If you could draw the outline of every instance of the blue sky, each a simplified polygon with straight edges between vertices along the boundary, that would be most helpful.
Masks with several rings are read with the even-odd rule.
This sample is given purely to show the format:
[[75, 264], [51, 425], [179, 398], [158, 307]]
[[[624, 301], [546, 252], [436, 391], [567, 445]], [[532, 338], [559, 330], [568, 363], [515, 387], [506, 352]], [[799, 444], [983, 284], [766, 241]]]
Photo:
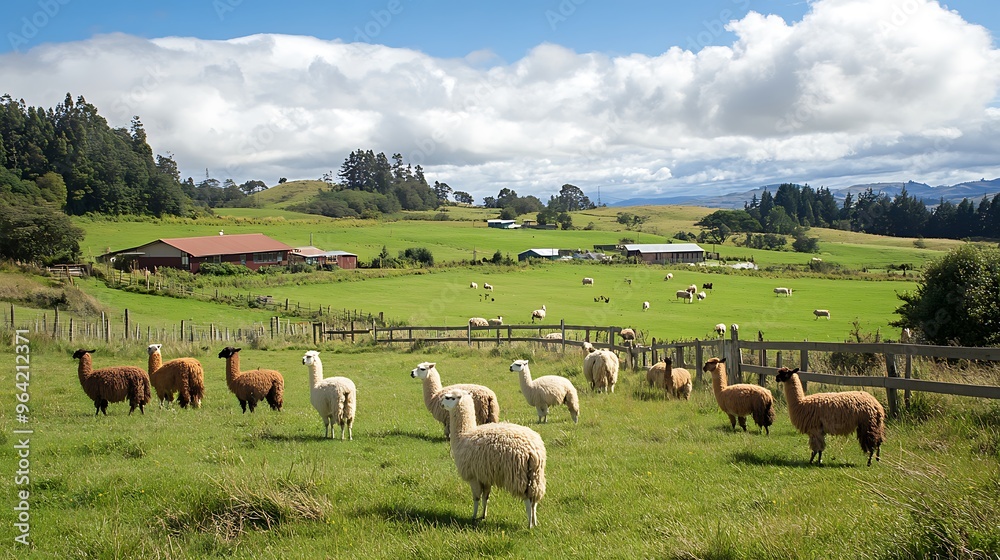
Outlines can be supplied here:
[[695, 191], [723, 192], [787, 180], [834, 187], [869, 181], [910, 179], [935, 185], [998, 176], [1000, 59], [996, 45], [1000, 10], [987, 1], [873, 0], [713, 0], [702, 2], [564, 0], [543, 2], [287, 1], [279, 4], [257, 0], [141, 1], [13, 0], [0, 7], [0, 81], [3, 91], [32, 105], [51, 107], [69, 93], [86, 96], [114, 126], [125, 126], [133, 113], [142, 117], [155, 152], [173, 154], [185, 174], [212, 168], [219, 179], [317, 178], [358, 147], [400, 153], [427, 169], [428, 175], [481, 198], [506, 187], [545, 197], [568, 181], [611, 199]]

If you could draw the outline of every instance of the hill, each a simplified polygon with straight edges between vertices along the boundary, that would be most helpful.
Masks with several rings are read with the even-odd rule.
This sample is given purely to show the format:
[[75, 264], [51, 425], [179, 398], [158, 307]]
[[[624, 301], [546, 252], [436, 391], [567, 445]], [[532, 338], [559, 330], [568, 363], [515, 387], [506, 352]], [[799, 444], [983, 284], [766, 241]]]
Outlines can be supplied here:
[[[985, 195], [992, 196], [1000, 191], [1000, 178], [989, 180], [983, 180], [934, 187], [927, 184], [912, 181], [857, 184], [838, 189], [830, 189], [836, 200], [842, 202], [848, 193], [857, 194], [871, 188], [875, 193], [882, 192], [894, 198], [905, 187], [909, 195], [920, 199], [929, 207], [936, 206], [942, 199], [958, 204], [964, 197], [976, 202]], [[677, 196], [633, 198], [613, 203], [615, 207], [628, 206], [678, 204], [716, 208], [740, 209], [756, 195], [758, 199], [765, 189], [773, 193], [778, 189], [778, 184], [769, 184], [745, 191], [733, 192], [712, 196]]]
[[286, 209], [290, 206], [310, 201], [317, 196], [322, 189], [330, 188], [325, 182], [318, 180], [295, 180], [276, 185], [253, 195], [262, 208]]

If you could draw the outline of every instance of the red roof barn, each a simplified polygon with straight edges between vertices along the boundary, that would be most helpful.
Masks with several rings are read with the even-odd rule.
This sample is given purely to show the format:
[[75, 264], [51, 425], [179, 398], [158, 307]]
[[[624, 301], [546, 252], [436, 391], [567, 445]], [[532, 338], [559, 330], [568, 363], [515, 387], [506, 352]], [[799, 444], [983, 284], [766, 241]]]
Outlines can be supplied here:
[[101, 256], [102, 259], [113, 258], [134, 260], [136, 269], [152, 269], [158, 267], [172, 267], [196, 273], [202, 263], [228, 263], [244, 265], [254, 270], [267, 265], [285, 265], [288, 261], [288, 254], [292, 247], [261, 234], [220, 235], [213, 236], [160, 239], [136, 247], [110, 252]]

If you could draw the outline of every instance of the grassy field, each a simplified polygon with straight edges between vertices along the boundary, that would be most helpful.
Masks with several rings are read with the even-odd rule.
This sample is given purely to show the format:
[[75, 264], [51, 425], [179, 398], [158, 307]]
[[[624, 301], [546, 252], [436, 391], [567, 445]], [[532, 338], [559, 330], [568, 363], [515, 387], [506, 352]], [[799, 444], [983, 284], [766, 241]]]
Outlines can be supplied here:
[[[580, 355], [562, 356], [524, 346], [491, 351], [433, 347], [398, 351], [334, 346], [322, 348], [326, 375], [349, 375], [358, 385], [359, 402], [353, 442], [323, 441], [322, 424], [310, 404], [302, 348], [241, 352], [243, 368], [269, 367], [285, 373], [285, 408], [278, 414], [265, 408], [244, 416], [226, 386], [218, 348], [164, 347], [165, 358], [194, 354], [206, 367], [207, 397], [201, 410], [147, 408], [146, 414], [127, 416], [127, 404], [112, 404], [108, 417], [97, 417], [77, 382], [71, 348], [37, 343], [31, 348], [30, 512], [32, 549], [16, 549], [18, 558], [189, 558], [202, 557], [281, 558], [353, 557], [370, 558], [860, 558], [995, 557], [1000, 551], [998, 461], [1000, 410], [994, 403], [952, 403], [933, 398], [917, 399], [916, 413], [889, 423], [881, 461], [869, 469], [854, 438], [829, 437], [824, 467], [809, 465], [807, 438], [792, 429], [779, 391], [778, 418], [769, 436], [731, 431], [706, 384], [698, 384], [690, 401], [665, 400], [661, 394], [643, 388], [638, 373], [625, 372], [614, 395], [581, 392], [581, 423], [572, 424], [564, 407], [551, 410], [549, 424], [539, 425], [507, 367], [513, 359], [530, 357], [533, 375], [564, 374], [581, 387]], [[540, 527], [528, 531], [522, 503], [500, 490], [494, 492], [487, 521], [472, 524], [470, 488], [458, 477], [440, 426], [422, 406], [420, 385], [408, 372], [424, 360], [436, 362], [445, 383], [474, 382], [490, 385], [499, 396], [502, 419], [531, 426], [541, 434], [548, 448], [547, 493], [539, 508]], [[98, 350], [94, 365], [145, 364], [145, 352], [136, 348], [112, 356]], [[0, 417], [0, 437], [9, 450], [14, 443], [13, 404]], [[4, 461], [3, 493], [12, 499], [15, 462]], [[12, 368], [2, 369], [0, 382], [13, 386]], [[14, 537], [11, 522], [0, 530], [9, 541]], [[1, 359], [14, 363], [9, 347]]]

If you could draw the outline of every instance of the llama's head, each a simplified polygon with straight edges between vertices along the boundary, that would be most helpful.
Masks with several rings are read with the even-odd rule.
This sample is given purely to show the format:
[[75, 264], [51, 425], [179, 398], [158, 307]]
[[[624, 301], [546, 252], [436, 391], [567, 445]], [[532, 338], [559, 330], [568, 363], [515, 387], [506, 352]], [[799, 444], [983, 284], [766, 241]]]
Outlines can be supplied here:
[[785, 382], [791, 379], [793, 374], [799, 373], [799, 368], [790, 369], [786, 367], [782, 367], [777, 371], [776, 381], [781, 382]]
[[458, 389], [449, 390], [445, 395], [442, 396], [441, 403], [446, 410], [453, 410], [463, 398], [467, 398], [471, 399], [471, 393], [467, 391]]
[[705, 372], [709, 372], [713, 371], [717, 368], [719, 364], [725, 363], [726, 358], [710, 358], [704, 365], [702, 369]]
[[162, 344], [150, 344], [147, 348], [147, 352], [150, 356], [155, 353], [160, 351]]
[[529, 361], [526, 359], [521, 360], [516, 360], [512, 363], [510, 367], [510, 371], [519, 373], [523, 371], [528, 369], [528, 365]]
[[219, 353], [218, 358], [229, 358], [237, 354], [242, 348], [235, 348], [230, 346], [225, 348]]
[[93, 354], [96, 350], [79, 349], [73, 353], [73, 359], [79, 359], [88, 354]]
[[302, 363], [305, 365], [311, 365], [316, 364], [320, 362], [319, 355], [320, 351], [311, 350], [306, 352], [302, 359]]
[[419, 364], [416, 368], [411, 371], [411, 378], [415, 378], [426, 379], [431, 371], [436, 367], [436, 363], [428, 362], [424, 362]]

